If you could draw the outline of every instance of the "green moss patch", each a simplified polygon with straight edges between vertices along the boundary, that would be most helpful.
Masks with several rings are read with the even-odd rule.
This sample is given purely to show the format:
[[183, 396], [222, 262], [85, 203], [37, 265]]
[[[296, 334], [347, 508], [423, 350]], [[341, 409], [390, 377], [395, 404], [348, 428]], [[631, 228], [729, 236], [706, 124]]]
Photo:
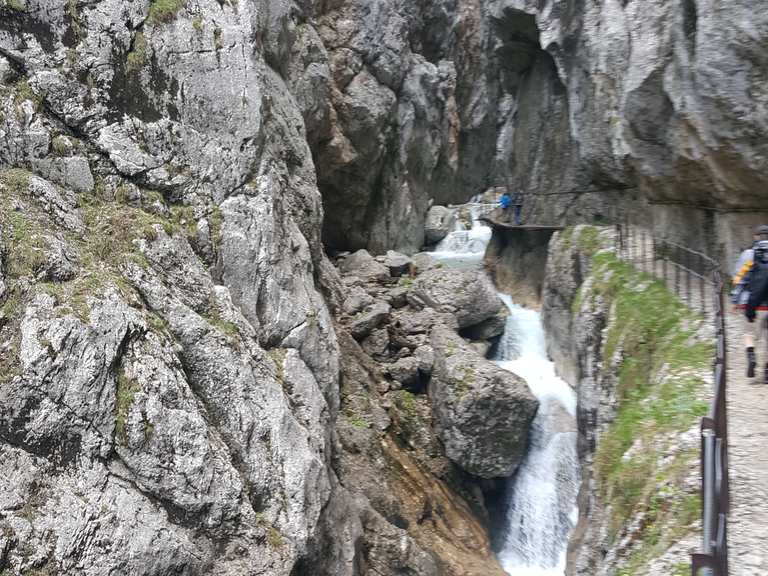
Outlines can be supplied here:
[[577, 241], [577, 245], [580, 251], [589, 256], [593, 255], [600, 247], [599, 231], [596, 227], [590, 226], [584, 226], [580, 231]]
[[26, 195], [29, 187], [29, 173], [19, 169], [10, 169], [0, 173], [0, 224], [2, 225], [3, 239], [7, 254], [6, 266], [8, 275], [13, 279], [25, 277], [34, 277], [44, 265], [46, 261], [45, 253], [47, 246], [42, 228], [33, 214], [16, 206], [14, 199]]
[[146, 64], [149, 60], [149, 46], [143, 33], [139, 32], [135, 35], [132, 50], [128, 53], [126, 61], [126, 68], [129, 73], [138, 73]]
[[[615, 418], [601, 435], [594, 458], [594, 472], [600, 494], [612, 510], [611, 526], [614, 537], [640, 512], [645, 512], [646, 521], [636, 538], [642, 542], [630, 563], [638, 568], [687, 532], [698, 516], [698, 496], [683, 489], [685, 475], [695, 466], [696, 454], [672, 450], [662, 465], [660, 451], [668, 448], [674, 438], [691, 429], [708, 410], [708, 404], [702, 400], [707, 385], [703, 379], [710, 369], [714, 351], [714, 342], [701, 340], [697, 333], [704, 320], [684, 306], [664, 285], [620, 260], [612, 253], [603, 251], [593, 255], [593, 282], [585, 288], [581, 298], [601, 297], [611, 304], [612, 313], [603, 348], [604, 375], [618, 374], [616, 393], [618, 408]], [[584, 241], [587, 248], [594, 247], [591, 233]], [[665, 487], [666, 492], [656, 492], [660, 485]]]
[[226, 320], [222, 317], [217, 303], [212, 296], [209, 302], [207, 315], [206, 317], [209, 322], [230, 341], [235, 341], [239, 333], [237, 325], [230, 321]]
[[153, 0], [150, 5], [147, 21], [153, 24], [157, 25], [171, 22], [179, 11], [184, 5], [183, 0]]
[[26, 2], [23, 0], [6, 0], [5, 5], [10, 9], [15, 11], [22, 12], [26, 11]]
[[127, 440], [126, 423], [127, 418], [136, 395], [141, 389], [140, 385], [126, 376], [123, 370], [119, 370], [116, 379], [115, 428], [117, 439], [124, 444]]

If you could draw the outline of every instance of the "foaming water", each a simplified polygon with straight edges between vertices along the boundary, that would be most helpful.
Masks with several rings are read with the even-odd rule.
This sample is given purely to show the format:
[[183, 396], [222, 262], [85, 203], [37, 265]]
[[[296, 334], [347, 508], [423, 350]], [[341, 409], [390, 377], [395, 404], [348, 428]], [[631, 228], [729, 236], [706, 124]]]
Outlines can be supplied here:
[[434, 258], [456, 268], [472, 268], [479, 267], [483, 259], [487, 245], [490, 241], [492, 234], [491, 228], [481, 223], [478, 218], [478, 213], [472, 212], [472, 226], [470, 230], [465, 229], [463, 224], [457, 219], [455, 223], [455, 229], [446, 236], [436, 247], [434, 251], [429, 253]]
[[[525, 380], [540, 404], [529, 433], [529, 449], [516, 474], [508, 481], [506, 509], [506, 537], [497, 555], [505, 571], [512, 576], [564, 576], [567, 542], [578, 516], [576, 504], [579, 480], [579, 467], [576, 448], [576, 397], [569, 385], [556, 376], [554, 364], [547, 358], [544, 333], [539, 313], [516, 305], [507, 294], [499, 294], [510, 312], [504, 333], [500, 340], [495, 361], [500, 367], [516, 374]], [[461, 226], [447, 236], [430, 254], [451, 268], [479, 268], [492, 233], [491, 229], [483, 224], [473, 215], [472, 229], [466, 230]]]
[[507, 508], [507, 534], [498, 556], [503, 568], [512, 576], [563, 576], [565, 569], [565, 559], [568, 537], [577, 519], [576, 501], [579, 479], [579, 468], [576, 447], [575, 394], [568, 384], [556, 376], [554, 364], [547, 359], [543, 329], [539, 313], [516, 305], [507, 294], [499, 294], [510, 312], [505, 331], [499, 344], [496, 362], [499, 366], [525, 379], [540, 405], [529, 434], [529, 449], [515, 476], [509, 480]]

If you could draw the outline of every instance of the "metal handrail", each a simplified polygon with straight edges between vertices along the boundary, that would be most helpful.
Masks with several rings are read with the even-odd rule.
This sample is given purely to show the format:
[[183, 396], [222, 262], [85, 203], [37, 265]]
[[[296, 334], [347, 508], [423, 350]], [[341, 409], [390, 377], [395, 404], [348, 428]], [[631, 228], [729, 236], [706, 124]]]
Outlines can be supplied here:
[[[714, 331], [717, 340], [715, 361], [713, 366], [714, 394], [708, 416], [701, 419], [701, 480], [703, 536], [702, 551], [691, 556], [691, 576], [728, 576], [727, 524], [730, 501], [729, 493], [726, 391], [727, 387], [727, 348], [723, 299], [724, 281], [717, 261], [707, 255], [667, 239], [656, 237], [644, 228], [624, 223], [616, 225], [616, 251], [618, 256], [663, 281], [668, 287], [671, 282], [676, 295], [690, 307], [694, 305], [691, 279], [695, 278], [699, 284], [701, 297], [699, 303], [702, 314], [706, 317], [708, 312], [706, 291], [712, 289], [711, 311]], [[670, 268], [675, 269], [673, 278], [668, 273]], [[647, 250], [649, 242], [651, 246], [650, 260]], [[659, 275], [657, 261], [661, 263]]]

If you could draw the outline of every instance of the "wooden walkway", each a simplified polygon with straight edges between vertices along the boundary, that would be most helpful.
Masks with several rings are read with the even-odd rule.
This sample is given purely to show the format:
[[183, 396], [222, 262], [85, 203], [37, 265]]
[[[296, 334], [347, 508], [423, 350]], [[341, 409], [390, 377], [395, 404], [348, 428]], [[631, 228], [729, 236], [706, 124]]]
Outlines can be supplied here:
[[541, 225], [525, 224], [517, 225], [496, 220], [489, 217], [481, 217], [479, 220], [487, 224], [493, 228], [497, 228], [507, 230], [534, 231], [547, 231], [554, 232], [563, 230], [565, 226], [553, 226]]

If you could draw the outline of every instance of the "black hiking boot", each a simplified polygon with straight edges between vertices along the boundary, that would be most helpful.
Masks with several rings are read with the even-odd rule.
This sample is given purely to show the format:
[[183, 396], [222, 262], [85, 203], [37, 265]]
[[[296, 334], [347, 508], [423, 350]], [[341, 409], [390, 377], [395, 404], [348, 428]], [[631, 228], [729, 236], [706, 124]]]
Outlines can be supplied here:
[[768, 384], [768, 364], [767, 362], [765, 366], [764, 377], [764, 383], [767, 384]]
[[747, 357], [747, 378], [753, 378], [755, 375], [756, 362], [756, 358], [755, 354], [754, 347], [746, 347]]

